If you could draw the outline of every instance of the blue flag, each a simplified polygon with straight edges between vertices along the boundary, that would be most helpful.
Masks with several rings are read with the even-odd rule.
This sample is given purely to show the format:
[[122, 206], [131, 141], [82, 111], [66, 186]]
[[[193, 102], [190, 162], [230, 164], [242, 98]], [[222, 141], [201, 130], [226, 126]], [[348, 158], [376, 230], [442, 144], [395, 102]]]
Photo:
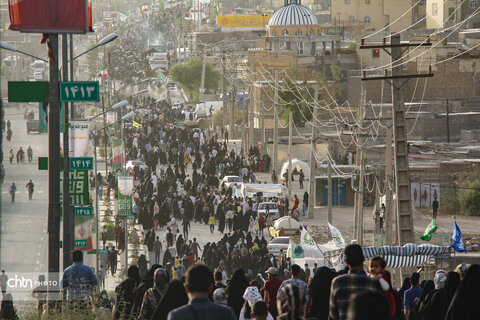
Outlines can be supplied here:
[[456, 219], [454, 219], [454, 224], [453, 228], [452, 237], [453, 242], [452, 247], [455, 251], [459, 252], [463, 252], [467, 253], [467, 250], [464, 245], [462, 236], [461, 231], [456, 222]]

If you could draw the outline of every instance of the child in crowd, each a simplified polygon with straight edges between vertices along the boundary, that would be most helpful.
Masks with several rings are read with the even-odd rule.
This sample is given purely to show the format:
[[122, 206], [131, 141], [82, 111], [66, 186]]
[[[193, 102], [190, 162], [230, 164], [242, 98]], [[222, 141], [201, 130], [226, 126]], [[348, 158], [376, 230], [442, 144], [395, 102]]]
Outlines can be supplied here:
[[370, 260], [369, 265], [369, 275], [378, 279], [388, 301], [389, 302], [391, 314], [394, 315], [396, 310], [395, 300], [390, 290], [391, 289], [389, 276], [386, 273], [386, 262], [384, 258], [380, 256], [375, 256]]

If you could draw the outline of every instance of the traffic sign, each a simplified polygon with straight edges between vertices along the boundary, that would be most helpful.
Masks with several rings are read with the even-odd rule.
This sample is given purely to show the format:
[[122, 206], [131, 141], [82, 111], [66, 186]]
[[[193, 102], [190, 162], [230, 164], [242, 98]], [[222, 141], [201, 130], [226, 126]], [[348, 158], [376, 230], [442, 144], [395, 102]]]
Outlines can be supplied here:
[[93, 208], [91, 207], [75, 207], [75, 216], [92, 216], [93, 210]]
[[70, 158], [69, 159], [69, 169], [72, 170], [93, 170], [93, 158], [91, 157], [72, 157]]
[[87, 245], [87, 240], [74, 240], [74, 247], [86, 247]]
[[77, 81], [73, 82], [60, 82], [60, 102], [71, 102], [94, 101], [99, 101], [100, 96], [99, 87], [99, 82], [95, 81]]
[[49, 85], [49, 81], [8, 81], [8, 98], [9, 102], [46, 102], [48, 97]]

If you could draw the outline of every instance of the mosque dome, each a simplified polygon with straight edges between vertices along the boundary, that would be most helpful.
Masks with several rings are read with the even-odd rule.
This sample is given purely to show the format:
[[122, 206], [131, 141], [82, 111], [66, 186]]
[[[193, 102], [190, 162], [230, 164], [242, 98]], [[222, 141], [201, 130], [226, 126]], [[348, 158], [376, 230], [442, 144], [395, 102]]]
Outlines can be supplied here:
[[316, 17], [311, 10], [301, 4], [300, 0], [286, 0], [285, 5], [273, 14], [269, 21], [268, 26], [284, 26], [313, 25], [317, 25], [318, 21]]

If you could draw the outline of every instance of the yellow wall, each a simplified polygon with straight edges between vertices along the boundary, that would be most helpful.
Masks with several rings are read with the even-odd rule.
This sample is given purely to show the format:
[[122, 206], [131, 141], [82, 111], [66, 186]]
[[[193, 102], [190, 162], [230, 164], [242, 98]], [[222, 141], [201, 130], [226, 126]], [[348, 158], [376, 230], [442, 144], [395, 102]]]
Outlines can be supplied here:
[[[450, 9], [453, 10], [456, 8], [455, 0], [426, 0], [426, 14], [427, 18], [426, 27], [429, 28], [444, 28], [449, 23], [453, 23], [455, 17], [455, 13], [450, 17]], [[458, 9], [456, 12], [457, 17], [461, 17], [461, 9]], [[438, 9], [436, 15], [434, 15], [433, 8], [436, 5]], [[459, 5], [459, 1], [457, 0], [457, 5]]]
[[269, 20], [271, 16], [251, 15], [229, 15], [225, 16], [217, 16], [217, 24], [222, 27], [227, 28], [246, 28], [251, 27], [260, 28], [265, 27]]
[[[336, 0], [331, 2], [331, 22], [333, 26], [336, 22], [341, 27], [347, 27], [352, 24], [364, 23], [364, 27], [364, 30], [375, 31], [381, 29], [399, 17], [410, 8], [412, 4], [412, 0], [370, 0], [368, 4], [366, 0], [349, 0], [350, 3], [345, 3], [346, 0]], [[390, 26], [389, 32], [394, 32], [402, 30], [412, 24], [412, 13], [410, 12]], [[370, 19], [370, 23], [364, 22], [367, 15]]]

